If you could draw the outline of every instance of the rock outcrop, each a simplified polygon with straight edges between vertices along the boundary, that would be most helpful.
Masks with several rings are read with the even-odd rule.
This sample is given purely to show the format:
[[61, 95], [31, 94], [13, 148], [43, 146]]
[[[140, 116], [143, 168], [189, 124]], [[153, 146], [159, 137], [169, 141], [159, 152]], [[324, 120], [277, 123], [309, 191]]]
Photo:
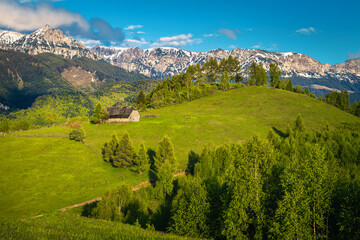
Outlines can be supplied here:
[[13, 50], [27, 53], [32, 55], [36, 55], [42, 53], [52, 53], [66, 58], [70, 58], [87, 57], [93, 59], [97, 59], [97, 56], [84, 46], [82, 43], [75, 40], [70, 36], [67, 37], [61, 30], [57, 29], [52, 29], [48, 24], [30, 34], [23, 34], [14, 32], [4, 31], [0, 34], [0, 48], [6, 50]]

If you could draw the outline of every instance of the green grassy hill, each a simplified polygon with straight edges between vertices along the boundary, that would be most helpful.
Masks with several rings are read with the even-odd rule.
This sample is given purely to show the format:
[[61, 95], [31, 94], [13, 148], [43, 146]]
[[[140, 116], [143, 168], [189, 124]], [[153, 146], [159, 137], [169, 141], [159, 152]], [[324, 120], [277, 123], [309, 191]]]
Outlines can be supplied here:
[[[102, 62], [92, 60], [87, 58], [67, 59], [51, 54], [42, 54], [35, 56], [17, 52], [0, 50], [0, 103], [7, 105], [14, 108], [28, 108], [34, 101], [39, 96], [63, 92], [73, 92], [80, 91], [89, 92], [97, 90], [106, 83], [112, 83], [121, 81], [125, 82], [129, 82], [146, 79], [144, 75], [132, 72], [128, 72], [121, 68]], [[87, 77], [88, 81], [81, 82], [71, 82], [66, 79], [63, 74], [64, 70], [76, 68], [80, 73], [73, 73], [69, 79], [73, 79], [72, 75], [93, 73], [98, 82], [92, 82], [91, 77]]]
[[136, 148], [143, 142], [147, 147], [156, 151], [158, 141], [166, 134], [172, 139], [179, 164], [179, 169], [185, 169], [187, 161], [187, 155], [191, 149], [198, 153], [207, 144], [219, 144], [243, 141], [256, 134], [265, 137], [272, 128], [280, 134], [286, 130], [288, 124], [292, 124], [300, 112], [307, 128], [316, 129], [321, 129], [328, 123], [333, 127], [344, 124], [360, 124], [360, 118], [356, 117], [330, 105], [301, 94], [265, 87], [243, 87], [184, 103], [159, 109], [142, 112], [142, 117], [149, 114], [160, 116], [156, 118], [141, 118], [140, 122], [119, 124], [83, 125], [87, 135], [85, 141], [86, 145], [68, 140], [69, 127], [55, 127], [7, 134], [7, 137], [0, 137], [0, 189], [2, 198], [0, 200], [0, 217], [24, 218], [47, 212], [100, 196], [106, 189], [124, 181], [133, 184], [144, 180], [147, 176], [139, 176], [125, 169], [115, 169], [102, 161], [100, 151], [105, 141], [109, 141], [112, 134], [117, 133], [120, 137], [126, 130], [130, 135]]
[[87, 239], [85, 240], [94, 239], [130, 239], [182, 239], [194, 239], [187, 237], [183, 237], [171, 234], [167, 234], [150, 230], [145, 230], [139, 227], [121, 223], [95, 219], [91, 219], [68, 213], [59, 213], [37, 219], [34, 219], [25, 221], [13, 220], [0, 221], [0, 233], [1, 239]]

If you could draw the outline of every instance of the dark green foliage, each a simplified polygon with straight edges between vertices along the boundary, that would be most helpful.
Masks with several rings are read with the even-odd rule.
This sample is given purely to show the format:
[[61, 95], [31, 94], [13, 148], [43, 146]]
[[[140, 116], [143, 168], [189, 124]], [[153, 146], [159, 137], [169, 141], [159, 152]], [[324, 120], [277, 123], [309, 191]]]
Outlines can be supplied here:
[[[197, 99], [201, 97], [210, 95], [216, 92], [229, 89], [231, 86], [230, 82], [235, 82], [240, 84], [233, 84], [232, 87], [239, 87], [243, 79], [241, 72], [240, 62], [231, 56], [227, 59], [223, 59], [218, 65], [218, 61], [214, 58], [211, 58], [206, 61], [202, 68], [199, 63], [189, 66], [184, 74], [174, 75], [171, 79], [167, 78], [163, 82], [158, 84], [152, 92], [146, 96], [146, 106], [156, 108], [192, 100]], [[217, 84], [220, 76], [221, 75], [220, 83]]]
[[225, 72], [229, 73], [229, 79], [236, 82], [237, 83], [242, 82], [243, 78], [242, 78], [240, 62], [239, 63], [238, 59], [231, 56], [230, 56], [226, 59], [222, 59], [219, 66], [220, 72], [224, 73]]
[[184, 235], [192, 237], [206, 238], [211, 236], [210, 233], [210, 217], [210, 205], [205, 186], [199, 178], [188, 177], [184, 179], [180, 182], [179, 187], [178, 193], [175, 198], [173, 202], [172, 214], [171, 223], [169, 230], [171, 232], [180, 235]]
[[288, 80], [286, 85], [285, 90], [289, 91], [293, 91], [293, 85], [291, 80]]
[[72, 140], [83, 142], [83, 141], [85, 138], [86, 137], [85, 132], [82, 128], [74, 128], [69, 134], [69, 139]]
[[170, 164], [172, 172], [176, 170], [177, 168], [177, 160], [175, 156], [174, 149], [173, 145], [169, 137], [165, 136], [164, 136], [162, 140], [159, 143], [155, 158], [155, 168], [158, 172], [162, 167], [162, 166], [167, 160], [169, 164]]
[[257, 64], [254, 62], [252, 62], [249, 68], [250, 79], [248, 80], [248, 84], [250, 85], [254, 85], [258, 86], [263, 85], [267, 85], [267, 76], [266, 72], [261, 63]]
[[146, 97], [143, 91], [141, 89], [137, 98], [136, 102], [135, 102], [138, 107], [138, 108], [142, 109], [142, 108], [146, 107]]
[[3, 118], [0, 123], [0, 132], [4, 132], [5, 133], [9, 131], [9, 122], [7, 118]]
[[294, 131], [304, 132], [305, 130], [305, 126], [302, 119], [300, 114], [299, 113], [295, 121], [295, 126]]
[[[128, 133], [126, 132], [125, 132], [122, 137], [120, 141], [118, 139], [116, 135], [113, 135], [111, 141], [105, 143], [102, 149], [102, 153], [104, 161], [111, 163], [114, 167], [127, 167], [132, 166], [134, 165], [134, 161], [137, 156], [134, 148], [132, 144]], [[146, 165], [140, 166], [138, 165], [135, 167], [136, 171], [141, 170]], [[137, 164], [139, 163], [138, 161]]]
[[270, 63], [270, 71], [269, 69], [270, 75], [270, 85], [271, 87], [275, 87], [279, 85], [280, 81], [280, 77], [282, 72], [281, 71], [278, 67], [279, 66], [275, 63]]
[[90, 118], [91, 123], [96, 124], [100, 123], [109, 118], [109, 114], [106, 109], [102, 107], [100, 103], [96, 103], [98, 104], [96, 105], [93, 113], [91, 117]]
[[75, 88], [59, 74], [55, 72], [36, 56], [32, 56], [24, 53], [0, 50], [0, 97], [0, 102], [6, 105], [17, 108], [26, 108], [31, 106], [31, 105], [38, 96], [66, 91], [75, 91]]
[[309, 88], [307, 86], [304, 91], [304, 92], [306, 95], [310, 95]]
[[335, 106], [345, 111], [350, 111], [350, 98], [348, 93], [346, 90], [342, 90], [340, 93], [335, 91], [332, 92], [325, 95], [325, 100], [326, 102]]
[[155, 187], [155, 191], [157, 194], [157, 196], [162, 196], [167, 197], [165, 196], [170, 196], [173, 190], [173, 174], [172, 165], [167, 158], [165, 161], [161, 164], [160, 168], [157, 168], [156, 175], [157, 179]]
[[150, 160], [145, 148], [145, 144], [141, 144], [139, 148], [138, 152], [134, 160], [134, 165], [132, 166], [132, 170], [140, 174], [141, 174], [148, 171], [150, 167], [150, 163], [149, 162]]
[[102, 200], [98, 202], [96, 206], [92, 211], [91, 215], [96, 218], [133, 224], [137, 222], [144, 227], [146, 226], [148, 213], [146, 203], [138, 196], [133, 193], [129, 186], [122, 184], [114, 190], [106, 191], [103, 197], [102, 195]]
[[220, 85], [222, 90], [227, 90], [230, 86], [228, 72], [223, 72], [222, 76], [221, 74]]
[[124, 221], [124, 213], [126, 207], [130, 201], [132, 196], [132, 192], [129, 186], [123, 184], [114, 190], [105, 192], [106, 193], [102, 196], [102, 200], [97, 204], [96, 208], [93, 209], [92, 216], [96, 218], [115, 221]]
[[114, 154], [114, 158], [112, 162], [113, 166], [118, 167], [127, 167], [133, 165], [133, 162], [136, 156], [136, 153], [134, 148], [130, 140], [129, 134], [126, 131], [117, 145], [116, 150]]
[[215, 81], [219, 79], [219, 68], [218, 61], [214, 58], [212, 57], [206, 61], [203, 66], [203, 70], [206, 81], [206, 82], [210, 83], [214, 83]]
[[294, 90], [297, 94], [298, 93], [302, 94], [303, 92], [303, 90], [301, 86], [300, 85], [296, 85]]

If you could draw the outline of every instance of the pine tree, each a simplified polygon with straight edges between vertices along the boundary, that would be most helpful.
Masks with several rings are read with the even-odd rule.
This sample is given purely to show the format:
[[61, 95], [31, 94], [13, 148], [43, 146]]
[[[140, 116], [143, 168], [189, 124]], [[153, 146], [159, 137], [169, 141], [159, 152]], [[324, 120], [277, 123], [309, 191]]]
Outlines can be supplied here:
[[127, 167], [133, 165], [133, 162], [136, 155], [136, 153], [132, 144], [130, 140], [129, 135], [126, 131], [122, 137], [117, 146], [112, 163], [115, 167]]
[[285, 90], [289, 91], [293, 91], [293, 85], [291, 80], [288, 80], [287, 84], [286, 85]]
[[302, 156], [293, 154], [293, 159], [287, 167], [282, 178], [282, 185], [285, 192], [283, 198], [280, 202], [275, 216], [276, 220], [271, 231], [277, 238], [286, 239], [311, 239], [326, 238], [326, 220], [330, 205], [330, 199], [333, 186], [332, 178], [328, 165], [330, 163], [325, 160], [325, 151], [315, 144], [309, 151], [301, 151], [307, 154]]
[[209, 60], [204, 63], [203, 68], [204, 73], [205, 71], [205, 76], [208, 83], [212, 83], [216, 82], [217, 79], [218, 81], [219, 75], [219, 68], [218, 61], [214, 58], [212, 56]]
[[306, 95], [310, 95], [309, 88], [307, 86], [304, 91], [304, 92]]
[[171, 195], [173, 188], [173, 182], [172, 165], [167, 158], [165, 160], [157, 170], [156, 175], [157, 179], [155, 187], [155, 192], [157, 192], [158, 196], [162, 196], [166, 197]]
[[228, 72], [224, 71], [226, 72], [223, 72], [222, 77], [221, 75], [220, 86], [222, 90], [227, 90], [230, 86]]
[[134, 163], [133, 170], [138, 173], [141, 174], [148, 171], [150, 166], [148, 153], [147, 155], [146, 151], [145, 146], [144, 144], [141, 144], [139, 148], [139, 150], [134, 160]]
[[248, 84], [252, 86], [253, 85], [255, 85], [257, 77], [257, 64], [253, 61], [247, 71], [249, 72]]
[[136, 105], [140, 108], [144, 108], [146, 105], [146, 97], [143, 91], [141, 89], [140, 91], [136, 101]]
[[133, 194], [129, 186], [122, 183], [119, 187], [112, 191], [107, 191], [99, 202], [93, 210], [91, 215], [96, 218], [114, 221], [124, 221], [124, 215], [126, 207], [130, 201]]
[[94, 109], [94, 111], [90, 119], [92, 123], [96, 124], [100, 122], [100, 118], [101, 110], [102, 107], [100, 103], [97, 103], [97, 104]]
[[305, 131], [305, 126], [303, 122], [302, 118], [300, 114], [299, 113], [295, 121], [295, 126], [294, 131], [303, 132]]
[[272, 62], [271, 64], [270, 62], [270, 71], [269, 69], [270, 75], [270, 83], [271, 87], [275, 87], [279, 85], [281, 73], [282, 73], [280, 69], [279, 69], [277, 64]]
[[106, 109], [102, 107], [100, 103], [97, 103], [97, 104], [94, 109], [94, 112], [90, 118], [91, 123], [96, 124], [101, 122], [109, 117], [109, 115]]
[[155, 167], [158, 172], [159, 170], [166, 161], [168, 161], [170, 165], [171, 163], [171, 168], [172, 172], [176, 170], [177, 168], [177, 160], [175, 156], [174, 149], [173, 145], [169, 137], [165, 136], [164, 136], [162, 140], [162, 141], [159, 142], [158, 151], [156, 152], [155, 161]]
[[210, 211], [210, 205], [205, 186], [199, 178], [187, 177], [182, 184], [180, 182], [180, 189], [173, 202], [171, 224], [170, 229], [169, 227], [170, 232], [180, 235], [183, 235], [198, 238], [206, 238], [210, 237], [210, 231], [209, 226], [210, 221], [209, 217]]

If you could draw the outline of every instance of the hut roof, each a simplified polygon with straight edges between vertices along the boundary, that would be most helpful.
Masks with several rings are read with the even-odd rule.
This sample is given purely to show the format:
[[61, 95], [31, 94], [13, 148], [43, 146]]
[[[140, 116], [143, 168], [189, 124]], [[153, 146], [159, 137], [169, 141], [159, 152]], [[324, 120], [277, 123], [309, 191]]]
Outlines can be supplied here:
[[109, 114], [109, 118], [128, 118], [134, 110], [137, 110], [133, 107], [109, 107], [111, 108], [107, 108], [107, 110]]

